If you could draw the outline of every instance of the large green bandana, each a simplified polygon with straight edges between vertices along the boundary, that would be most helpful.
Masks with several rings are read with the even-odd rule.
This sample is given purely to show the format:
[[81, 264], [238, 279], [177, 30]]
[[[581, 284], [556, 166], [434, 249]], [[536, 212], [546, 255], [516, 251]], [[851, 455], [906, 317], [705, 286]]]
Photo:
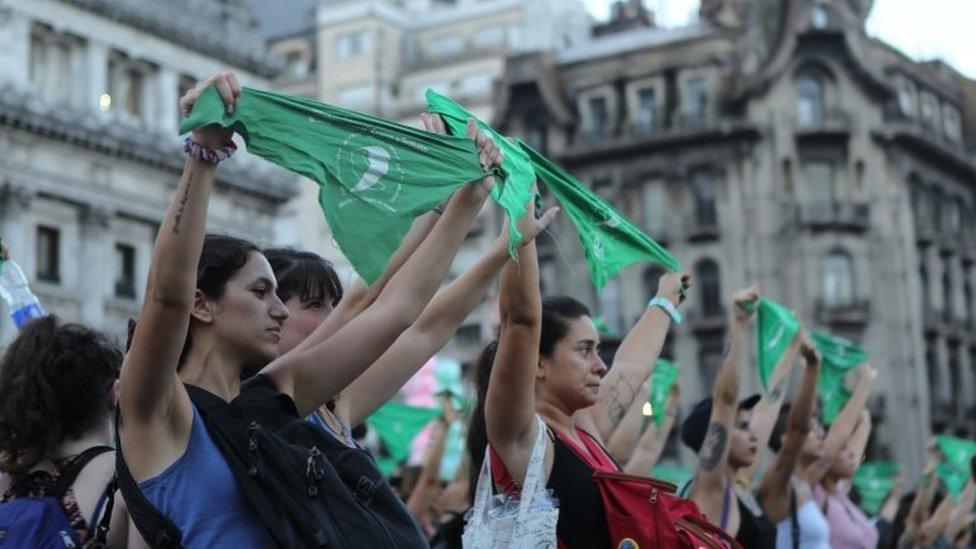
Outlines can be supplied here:
[[939, 435], [935, 438], [944, 458], [937, 468], [937, 473], [946, 485], [954, 500], [958, 500], [966, 484], [972, 475], [971, 461], [976, 454], [976, 442], [946, 435]]
[[673, 272], [681, 272], [681, 265], [668, 251], [648, 236], [631, 221], [574, 177], [520, 141], [521, 148], [527, 153], [536, 174], [545, 184], [578, 231], [592, 280], [598, 291], [602, 289], [609, 280], [618, 274], [620, 270], [637, 261], [650, 261], [658, 264]]
[[504, 184], [496, 185], [492, 191], [492, 198], [509, 213], [510, 252], [515, 255], [521, 238], [516, 221], [527, 212], [526, 204], [532, 195], [532, 187], [536, 177], [528, 158], [516, 142], [498, 133], [490, 126], [474, 116], [457, 103], [429, 88], [426, 94], [429, 112], [441, 115], [449, 132], [454, 135], [464, 136], [468, 119], [474, 119], [479, 129], [491, 138], [503, 153], [502, 169], [508, 176]]
[[799, 322], [793, 313], [787, 308], [769, 299], [761, 298], [757, 314], [758, 364], [760, 379], [765, 390], [769, 390], [768, 383], [773, 371], [799, 330]]
[[181, 134], [212, 123], [230, 128], [242, 135], [250, 152], [317, 182], [320, 187], [320, 203], [339, 247], [362, 278], [369, 284], [380, 275], [416, 217], [436, 207], [461, 185], [480, 180], [492, 172], [481, 169], [475, 144], [471, 139], [440, 135], [321, 103], [263, 90], [245, 88], [233, 114], [227, 114], [217, 90], [211, 86], [201, 95], [180, 127]]
[[822, 356], [822, 366], [818, 382], [818, 392], [823, 401], [823, 420], [826, 425], [831, 424], [849, 399], [852, 393], [845, 383], [845, 377], [849, 372], [867, 361], [868, 356], [866, 351], [852, 342], [840, 337], [827, 333], [811, 332], [810, 336], [814, 344]]
[[674, 363], [665, 359], [658, 359], [653, 370], [651, 378], [651, 388], [647, 402], [651, 404], [652, 417], [658, 429], [663, 425], [666, 413], [669, 394], [673, 386], [680, 376], [680, 368]]
[[383, 463], [384, 473], [389, 474], [395, 467], [409, 456], [412, 441], [428, 423], [438, 417], [441, 413], [440, 409], [416, 407], [397, 402], [387, 402], [365, 420], [370, 429], [375, 429], [388, 450], [390, 455], [389, 460]]
[[852, 480], [853, 487], [857, 490], [861, 500], [861, 506], [868, 514], [873, 516], [877, 515], [881, 507], [897, 480], [898, 472], [898, 464], [889, 462], [865, 462], [859, 467]]

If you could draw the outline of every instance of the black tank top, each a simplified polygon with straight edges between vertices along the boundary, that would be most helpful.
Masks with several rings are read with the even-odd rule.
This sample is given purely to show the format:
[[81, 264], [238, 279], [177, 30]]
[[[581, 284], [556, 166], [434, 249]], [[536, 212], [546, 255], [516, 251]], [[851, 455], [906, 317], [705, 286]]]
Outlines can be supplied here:
[[776, 533], [776, 527], [763, 515], [756, 516], [738, 495], [736, 498], [740, 514], [740, 525], [735, 538], [744, 548], [769, 549], [775, 549]]
[[559, 515], [557, 525], [557, 537], [567, 548], [601, 548], [610, 547], [610, 537], [603, 504], [598, 488], [592, 479], [594, 470], [579, 457], [575, 451], [554, 434], [551, 429], [546, 429], [553, 443], [554, 451], [553, 467], [546, 486], [553, 491], [559, 502]]

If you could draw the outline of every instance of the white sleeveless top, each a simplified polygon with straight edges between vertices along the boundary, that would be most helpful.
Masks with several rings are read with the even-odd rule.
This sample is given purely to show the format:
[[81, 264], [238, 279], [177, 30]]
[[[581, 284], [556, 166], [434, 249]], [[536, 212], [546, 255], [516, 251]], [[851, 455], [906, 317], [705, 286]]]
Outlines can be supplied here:
[[[807, 501], [797, 509], [797, 520], [799, 524], [799, 548], [804, 549], [831, 549], [830, 542], [830, 525], [812, 496], [812, 490], [806, 482], [793, 477], [791, 483], [795, 492], [805, 494]], [[777, 524], [776, 549], [792, 549], [792, 516]]]

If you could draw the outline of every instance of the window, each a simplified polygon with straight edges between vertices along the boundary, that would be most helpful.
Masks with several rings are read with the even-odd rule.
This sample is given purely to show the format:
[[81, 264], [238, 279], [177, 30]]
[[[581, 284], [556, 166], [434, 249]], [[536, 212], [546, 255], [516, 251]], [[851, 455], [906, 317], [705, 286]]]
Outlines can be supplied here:
[[656, 118], [656, 89], [652, 87], [649, 87], [638, 90], [638, 99], [636, 123], [642, 133], [649, 133], [653, 129]]
[[73, 39], [67, 35], [57, 33], [48, 27], [36, 25], [31, 31], [28, 73], [30, 81], [49, 98], [59, 102], [68, 103], [72, 101], [72, 63], [73, 45], [77, 43], [77, 39]]
[[927, 92], [923, 92], [921, 96], [921, 118], [923, 123], [933, 127], [936, 125], [939, 112], [938, 99], [931, 93]]
[[526, 132], [526, 137], [525, 142], [533, 149], [544, 155], [548, 153], [548, 144], [547, 127], [544, 122], [537, 121], [528, 125]]
[[696, 264], [694, 269], [695, 277], [694, 279], [701, 289], [701, 301], [700, 305], [703, 316], [711, 316], [722, 313], [720, 278], [718, 263], [711, 259], [703, 259]]
[[797, 110], [797, 121], [800, 127], [813, 127], [822, 125], [824, 118], [824, 92], [822, 80], [814, 75], [806, 74], [799, 77], [797, 81], [797, 91], [798, 95]]
[[948, 345], [948, 359], [950, 386], [952, 392], [950, 402], [954, 414], [960, 414], [963, 403], [966, 401], [962, 374], [962, 370], [960, 360], [960, 353], [959, 344], [950, 342]]
[[47, 282], [56, 283], [60, 283], [60, 234], [59, 230], [49, 227], [41, 226], [37, 228], [36, 256], [37, 264], [36, 275], [38, 279]]
[[125, 112], [130, 118], [137, 119], [141, 118], [144, 110], [144, 73], [135, 69], [128, 69], [126, 76], [125, 84], [127, 88], [125, 96], [126, 97]]
[[366, 31], [360, 30], [345, 33], [337, 36], [335, 46], [338, 59], [347, 59], [369, 53], [370, 45]]
[[969, 320], [974, 320], [973, 309], [973, 294], [971, 281], [972, 277], [972, 268], [969, 266], [965, 266], [963, 274], [963, 296], [964, 302], [963, 317]]
[[456, 92], [460, 95], [480, 95], [489, 93], [491, 91], [492, 83], [491, 75], [482, 73], [471, 74], [464, 77], [459, 81]]
[[916, 115], [916, 111], [915, 96], [916, 92], [913, 82], [903, 77], [898, 79], [897, 83], [898, 103], [900, 111], [906, 116], [913, 117]]
[[296, 79], [305, 77], [308, 73], [309, 64], [307, 59], [303, 55], [301, 51], [293, 50], [294, 51], [289, 51], [285, 57], [285, 64], [284, 73], [287, 77]]
[[587, 103], [589, 114], [589, 125], [586, 133], [595, 136], [605, 135], [609, 125], [609, 111], [607, 99], [603, 96], [590, 98]]
[[943, 313], [945, 320], [951, 320], [955, 317], [954, 312], [953, 299], [954, 295], [953, 280], [951, 271], [952, 266], [945, 260], [942, 280], [943, 300]]
[[620, 282], [619, 278], [610, 279], [598, 295], [599, 308], [600, 314], [607, 328], [611, 334], [617, 334], [621, 333], [621, 295]]
[[108, 96], [103, 104], [132, 121], [138, 121], [148, 114], [145, 107], [147, 90], [147, 68], [124, 56], [117, 53], [110, 59], [108, 69]]
[[926, 313], [930, 312], [931, 301], [928, 272], [926, 267], [924, 264], [919, 267], [919, 286], [923, 309]]
[[134, 299], [136, 297], [135, 286], [135, 248], [129, 245], [123, 244], [116, 244], [116, 264], [115, 295], [119, 297]]
[[348, 87], [340, 90], [338, 100], [340, 105], [348, 107], [362, 107], [370, 105], [375, 99], [373, 86], [367, 84]]
[[943, 125], [946, 136], [953, 142], [957, 142], [961, 141], [961, 124], [959, 111], [955, 108], [949, 105], [945, 105], [943, 108]]
[[665, 186], [659, 182], [646, 184], [643, 186], [644, 218], [644, 225], [652, 237], [661, 237], [665, 232], [665, 225], [668, 202]]
[[695, 77], [688, 80], [686, 86], [686, 96], [683, 105], [683, 118], [687, 127], [697, 127], [701, 125], [704, 119], [707, 101], [707, 93], [705, 85], [705, 81], [703, 77]]
[[723, 359], [723, 349], [720, 342], [709, 342], [708, 344], [702, 343], [699, 353], [699, 371], [703, 387], [713, 387]]
[[852, 257], [845, 251], [839, 249], [831, 252], [824, 258], [823, 269], [823, 288], [824, 302], [827, 307], [840, 307], [853, 305], [854, 299], [854, 269]]
[[804, 183], [806, 188], [810, 203], [815, 208], [830, 208], [834, 201], [834, 189], [835, 167], [833, 162], [824, 160], [817, 160], [803, 162]]
[[657, 294], [659, 281], [660, 277], [665, 274], [665, 270], [658, 265], [651, 265], [646, 268], [643, 274], [643, 281], [644, 293], [646, 300], [650, 300]]
[[693, 172], [691, 177], [692, 189], [694, 194], [695, 212], [695, 220], [699, 225], [712, 226], [717, 224], [716, 193], [715, 179], [713, 173], [709, 170], [701, 169]]
[[457, 34], [446, 34], [432, 38], [428, 45], [430, 55], [437, 57], [445, 57], [459, 54], [463, 50], [464, 44], [462, 37]]
[[496, 26], [481, 29], [476, 32], [473, 38], [473, 42], [476, 47], [485, 47], [498, 46], [504, 44], [505, 40], [506, 30], [503, 26]]

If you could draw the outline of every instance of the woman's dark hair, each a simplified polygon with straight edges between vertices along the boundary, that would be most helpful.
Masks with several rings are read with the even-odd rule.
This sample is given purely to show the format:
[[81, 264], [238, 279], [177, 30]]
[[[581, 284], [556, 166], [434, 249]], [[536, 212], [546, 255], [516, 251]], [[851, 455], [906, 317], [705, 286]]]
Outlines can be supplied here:
[[497, 350], [498, 342], [493, 340], [483, 349], [474, 365], [474, 377], [476, 392], [476, 403], [469, 422], [466, 438], [466, 448], [469, 459], [469, 493], [470, 501], [473, 501], [479, 473], [485, 456], [485, 450], [488, 443], [485, 419], [485, 402], [493, 364]]
[[[260, 249], [254, 244], [246, 240], [224, 235], [206, 234], [197, 270], [196, 288], [200, 290], [208, 297], [212, 299], [220, 299], [226, 290], [227, 283], [247, 262], [250, 252], [262, 253]], [[191, 347], [191, 336], [189, 330], [179, 359], [179, 364], [181, 367]], [[132, 339], [135, 330], [136, 322], [130, 318], [128, 325], [128, 335], [126, 345], [126, 352], [131, 347]]]
[[304, 304], [316, 300], [326, 300], [336, 307], [343, 295], [343, 289], [337, 273], [331, 263], [315, 253], [286, 248], [271, 248], [263, 251], [273, 269], [277, 282], [277, 294], [283, 303], [297, 295]]
[[575, 320], [584, 316], [590, 316], [590, 311], [584, 304], [573, 298], [566, 296], [555, 296], [543, 299], [543, 309], [540, 342], [540, 356], [547, 357], [551, 356], [554, 349], [558, 342], [568, 334], [571, 321]]
[[[782, 444], [782, 436], [786, 433], [788, 426], [788, 417], [792, 406], [792, 402], [786, 402], [781, 407], [769, 439], [767, 446], [775, 452], [779, 452]], [[814, 398], [814, 404], [812, 413], [814, 418], [818, 418], [822, 408], [820, 396]]]
[[37, 319], [28, 324], [7, 350], [0, 364], [0, 434], [0, 471], [8, 473], [25, 473], [63, 442], [81, 437], [107, 415], [105, 397], [119, 375], [123, 355], [117, 345], [104, 334], [78, 324], [60, 324], [56, 316], [48, 315]]

